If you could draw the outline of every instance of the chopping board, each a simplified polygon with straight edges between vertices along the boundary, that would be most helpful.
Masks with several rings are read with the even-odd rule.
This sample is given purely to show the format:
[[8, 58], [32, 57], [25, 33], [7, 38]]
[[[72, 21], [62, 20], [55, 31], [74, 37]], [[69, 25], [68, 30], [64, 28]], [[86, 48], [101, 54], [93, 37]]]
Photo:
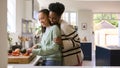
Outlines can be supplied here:
[[29, 56], [22, 56], [24, 55], [16, 56], [8, 56], [8, 63], [11, 64], [26, 64], [30, 63], [35, 56], [35, 55], [30, 54]]

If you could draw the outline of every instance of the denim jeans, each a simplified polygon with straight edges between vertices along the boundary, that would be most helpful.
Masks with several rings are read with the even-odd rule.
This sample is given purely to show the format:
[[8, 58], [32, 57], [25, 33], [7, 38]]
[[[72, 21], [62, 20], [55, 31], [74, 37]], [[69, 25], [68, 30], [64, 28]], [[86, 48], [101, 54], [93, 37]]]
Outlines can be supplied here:
[[62, 66], [62, 62], [61, 61], [51, 60], [44, 60], [42, 65], [45, 66]]

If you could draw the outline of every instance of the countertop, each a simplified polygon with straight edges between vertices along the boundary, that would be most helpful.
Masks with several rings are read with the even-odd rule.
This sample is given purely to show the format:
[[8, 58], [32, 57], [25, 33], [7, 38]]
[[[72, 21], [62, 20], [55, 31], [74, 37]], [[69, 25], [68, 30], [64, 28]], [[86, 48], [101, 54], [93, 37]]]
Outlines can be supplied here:
[[100, 47], [111, 50], [120, 50], [120, 46], [100, 46], [96, 45], [99, 47]]

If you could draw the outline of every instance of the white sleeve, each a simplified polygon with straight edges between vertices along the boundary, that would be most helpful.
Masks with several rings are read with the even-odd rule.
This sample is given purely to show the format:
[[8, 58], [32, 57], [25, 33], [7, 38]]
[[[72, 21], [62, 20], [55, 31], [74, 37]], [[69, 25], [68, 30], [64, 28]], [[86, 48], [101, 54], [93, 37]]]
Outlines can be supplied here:
[[62, 23], [61, 26], [61, 30], [65, 35], [69, 35], [70, 33], [74, 32], [75, 29], [69, 24], [67, 23]]
[[63, 32], [62, 37], [61, 35], [62, 39], [64, 48], [63, 51], [64, 51], [74, 48], [72, 47], [76, 47], [76, 42], [78, 46], [79, 44], [80, 46], [79, 37], [77, 33], [74, 28], [70, 25], [66, 23], [64, 23], [61, 25], [61, 29]]

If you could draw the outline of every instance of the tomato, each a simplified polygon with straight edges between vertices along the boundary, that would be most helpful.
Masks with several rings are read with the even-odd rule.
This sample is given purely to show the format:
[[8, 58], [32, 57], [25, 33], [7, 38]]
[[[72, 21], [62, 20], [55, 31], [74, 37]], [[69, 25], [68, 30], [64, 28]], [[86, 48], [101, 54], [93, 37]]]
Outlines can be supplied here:
[[23, 53], [23, 56], [29, 56], [29, 53], [27, 51], [24, 55]]
[[13, 51], [12, 54], [12, 56], [19, 56], [21, 54], [16, 51]]
[[14, 50], [16, 51], [14, 52], [20, 53], [20, 49], [18, 48]]

